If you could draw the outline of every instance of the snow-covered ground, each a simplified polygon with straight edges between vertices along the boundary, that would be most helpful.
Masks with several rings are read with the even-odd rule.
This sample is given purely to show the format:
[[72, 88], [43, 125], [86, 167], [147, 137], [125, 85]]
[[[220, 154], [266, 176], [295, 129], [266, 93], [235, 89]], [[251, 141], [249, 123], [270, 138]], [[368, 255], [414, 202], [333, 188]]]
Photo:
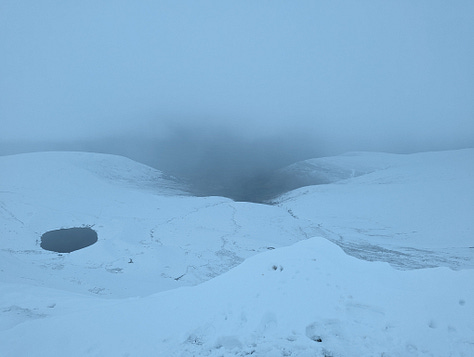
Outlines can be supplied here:
[[335, 180], [332, 184], [304, 187], [285, 194], [274, 201], [297, 218], [319, 226], [319, 235], [329, 239], [343, 247], [350, 254], [368, 260], [382, 260], [400, 268], [412, 268], [446, 266], [454, 269], [474, 268], [474, 149], [445, 152], [432, 152], [408, 155], [400, 155], [376, 153], [354, 153], [331, 158], [309, 160], [305, 163], [326, 172], [328, 167], [337, 172], [353, 172], [355, 176], [340, 180]]
[[[37, 153], [0, 157], [0, 356], [246, 356], [474, 356], [474, 149], [403, 155], [357, 153], [307, 161], [296, 166], [325, 171], [329, 184], [301, 188], [277, 198], [274, 205], [239, 203], [220, 197], [190, 197], [179, 181], [156, 170], [121, 157], [86, 153]], [[64, 255], [44, 250], [39, 246], [41, 234], [52, 229], [89, 226], [98, 232], [98, 243]]]
[[[160, 172], [122, 157], [80, 153], [41, 153], [0, 157], [1, 173], [9, 173], [0, 177], [0, 204], [2, 245], [0, 249], [0, 262], [4, 281], [20, 282], [81, 293], [92, 293], [106, 297], [120, 297], [141, 296], [186, 285], [194, 285], [216, 276], [239, 264], [247, 257], [272, 248], [290, 244], [309, 236], [287, 212], [277, 207], [234, 202], [230, 199], [218, 197], [199, 198], [184, 195], [176, 183], [162, 178]], [[40, 249], [40, 237], [44, 232], [55, 229], [90, 225], [98, 233], [99, 241], [92, 246], [69, 254], [58, 254]]]

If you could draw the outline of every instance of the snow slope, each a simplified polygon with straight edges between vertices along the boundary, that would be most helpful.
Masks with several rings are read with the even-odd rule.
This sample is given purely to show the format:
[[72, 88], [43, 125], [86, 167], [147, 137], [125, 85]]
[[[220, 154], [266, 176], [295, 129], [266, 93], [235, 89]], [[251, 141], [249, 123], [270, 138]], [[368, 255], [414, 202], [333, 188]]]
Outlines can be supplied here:
[[301, 188], [281, 196], [274, 202], [289, 212], [297, 219], [308, 222], [318, 227], [318, 235], [325, 237], [340, 245], [348, 253], [364, 259], [386, 261], [400, 268], [412, 268], [446, 266], [456, 269], [474, 266], [474, 149], [401, 155], [375, 153], [354, 153], [333, 158], [309, 160], [314, 166], [320, 167], [329, 163], [340, 171], [369, 172], [329, 184]]
[[326, 157], [301, 161], [275, 171], [266, 184], [269, 197], [273, 198], [284, 193], [304, 186], [328, 184], [366, 174], [370, 173], [376, 170], [384, 168], [387, 164], [386, 159], [388, 155], [372, 153], [369, 155], [361, 155], [358, 160], [357, 157], [352, 155], [343, 155], [335, 157]]
[[[301, 188], [279, 197], [273, 206], [236, 202], [220, 197], [192, 198], [178, 181], [148, 167], [117, 156], [80, 153], [39, 153], [0, 157], [0, 356], [230, 356], [474, 356], [473, 222], [474, 212], [474, 149], [458, 151], [401, 155], [361, 153], [311, 160], [313, 167], [337, 171], [355, 174], [328, 184]], [[67, 255], [41, 250], [38, 240], [46, 230], [87, 225], [98, 231], [98, 243]]]
[[0, 333], [0, 347], [7, 356], [31, 356], [36, 355], [65, 356], [246, 356], [471, 356], [474, 349], [474, 291], [470, 283], [474, 278], [474, 270], [454, 271], [444, 268], [404, 271], [395, 270], [385, 263], [364, 262], [346, 255], [340, 248], [321, 238], [314, 238], [294, 245], [255, 256], [234, 269], [210, 281], [194, 287], [177, 289], [140, 299], [93, 301], [78, 301], [82, 308], [75, 311], [69, 306], [67, 312], [56, 314], [55, 309], [65, 309], [62, 296], [52, 296], [42, 304], [49, 303], [49, 308], [42, 315]]
[[[185, 285], [192, 285], [216, 276], [241, 263], [245, 258], [272, 247], [287, 245], [309, 236], [286, 212], [276, 207], [234, 202], [225, 198], [216, 197], [200, 198], [183, 195], [176, 182], [165, 179], [159, 171], [118, 156], [80, 153], [38, 153], [0, 157], [0, 232], [2, 243], [0, 250], [0, 267], [3, 281], [13, 283], [20, 282], [81, 293], [92, 293], [107, 297], [123, 297], [145, 295]], [[99, 241], [94, 245], [70, 254], [59, 254], [41, 249], [39, 245], [41, 235], [48, 230], [89, 225], [98, 232]]]

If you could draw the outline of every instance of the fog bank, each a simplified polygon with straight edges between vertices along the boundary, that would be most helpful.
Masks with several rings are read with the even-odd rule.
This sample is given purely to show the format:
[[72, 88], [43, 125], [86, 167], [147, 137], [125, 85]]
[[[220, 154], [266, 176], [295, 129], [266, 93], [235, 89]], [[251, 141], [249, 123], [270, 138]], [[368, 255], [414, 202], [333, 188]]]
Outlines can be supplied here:
[[3, 0], [0, 5], [0, 121], [0, 154], [42, 150], [83, 150], [119, 154], [190, 179], [198, 189], [217, 194], [242, 185], [259, 187], [272, 170], [302, 159], [354, 151], [410, 152], [474, 147], [474, 1], [464, 0], [449, 3], [441, 0], [359, 1], [220, 1], [212, 0], [190, 1], [116, 1], [88, 0], [73, 2]]

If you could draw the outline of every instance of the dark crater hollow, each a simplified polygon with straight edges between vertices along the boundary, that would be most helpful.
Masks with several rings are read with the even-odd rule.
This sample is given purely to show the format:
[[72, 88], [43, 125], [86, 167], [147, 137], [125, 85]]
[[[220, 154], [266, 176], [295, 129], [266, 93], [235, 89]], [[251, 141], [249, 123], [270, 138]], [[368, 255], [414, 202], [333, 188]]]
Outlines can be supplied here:
[[97, 242], [98, 239], [97, 232], [88, 227], [76, 227], [74, 228], [60, 229], [46, 232], [41, 237], [41, 248], [50, 251], [61, 253], [69, 253], [89, 246]]

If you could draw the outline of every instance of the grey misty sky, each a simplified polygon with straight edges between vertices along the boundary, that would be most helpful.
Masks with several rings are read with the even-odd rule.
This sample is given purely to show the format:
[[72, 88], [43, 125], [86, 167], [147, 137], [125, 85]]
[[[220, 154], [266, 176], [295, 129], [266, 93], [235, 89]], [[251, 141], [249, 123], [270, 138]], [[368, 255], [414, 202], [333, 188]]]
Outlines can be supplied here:
[[474, 145], [474, 1], [399, 1], [106, 1], [2, 0], [0, 7], [0, 140], [69, 140], [126, 134], [165, 137], [169, 127], [178, 125], [194, 127], [219, 126], [248, 138], [284, 135], [288, 130], [299, 130], [342, 150], [397, 150], [451, 148]]

